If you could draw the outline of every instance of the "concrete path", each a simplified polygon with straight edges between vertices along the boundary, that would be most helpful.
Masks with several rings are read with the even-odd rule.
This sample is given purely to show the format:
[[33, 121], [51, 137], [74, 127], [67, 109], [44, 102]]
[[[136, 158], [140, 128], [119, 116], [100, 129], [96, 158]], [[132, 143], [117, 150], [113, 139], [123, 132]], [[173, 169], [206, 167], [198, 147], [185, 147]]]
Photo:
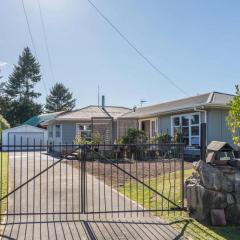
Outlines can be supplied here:
[[[8, 213], [16, 213], [19, 215], [8, 216], [2, 237], [4, 239], [177, 239], [181, 237], [179, 233], [169, 225], [161, 221], [155, 217], [150, 217], [139, 212], [138, 217], [136, 213], [121, 213], [121, 211], [141, 209], [141, 207], [134, 202], [120, 194], [91, 175], [87, 174], [85, 179], [86, 183], [85, 212], [100, 212], [93, 214], [86, 214], [82, 211], [83, 207], [82, 177], [80, 169], [74, 168], [69, 164], [62, 162], [57, 163], [58, 159], [50, 157], [45, 154], [39, 153], [11, 153], [10, 158], [10, 169], [11, 189], [15, 189], [53, 164], [58, 163], [20, 188], [9, 196], [7, 203]], [[110, 213], [101, 213], [103, 212], [112, 212]]]

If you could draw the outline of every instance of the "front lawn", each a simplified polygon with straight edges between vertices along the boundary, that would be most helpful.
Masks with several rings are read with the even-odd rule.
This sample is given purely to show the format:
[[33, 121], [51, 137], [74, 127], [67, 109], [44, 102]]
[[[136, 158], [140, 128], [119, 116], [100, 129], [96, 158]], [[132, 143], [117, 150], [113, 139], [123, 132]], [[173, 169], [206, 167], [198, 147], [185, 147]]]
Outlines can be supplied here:
[[[7, 176], [8, 158], [8, 154], [6, 153], [0, 153], [0, 196], [2, 197], [6, 195], [7, 193]], [[4, 202], [0, 202], [0, 209], [1, 213], [4, 213], [6, 210], [6, 199], [2, 201]], [[2, 220], [1, 218], [0, 220]]]
[[[185, 212], [173, 211], [160, 211], [155, 214], [168, 221], [171, 225], [179, 230], [183, 234], [191, 239], [207, 240], [222, 239], [230, 239], [232, 240], [239, 239], [240, 233], [240, 228], [236, 226], [220, 227], [205, 226], [193, 219], [188, 217], [188, 214]], [[118, 190], [124, 194], [135, 201], [137, 201], [141, 205], [148, 209], [173, 209], [174, 205], [163, 199], [162, 197], [158, 196], [147, 188], [140, 184], [136, 185], [136, 182], [128, 182]], [[157, 183], [157, 191], [161, 193], [168, 198], [179, 205], [181, 203], [180, 186], [180, 172], [176, 170], [176, 172], [168, 174], [164, 176], [159, 176], [156, 178], [146, 179], [145, 183], [156, 189], [156, 181]], [[192, 175], [193, 169], [185, 170], [185, 179]], [[173, 190], [175, 187], [175, 193]]]

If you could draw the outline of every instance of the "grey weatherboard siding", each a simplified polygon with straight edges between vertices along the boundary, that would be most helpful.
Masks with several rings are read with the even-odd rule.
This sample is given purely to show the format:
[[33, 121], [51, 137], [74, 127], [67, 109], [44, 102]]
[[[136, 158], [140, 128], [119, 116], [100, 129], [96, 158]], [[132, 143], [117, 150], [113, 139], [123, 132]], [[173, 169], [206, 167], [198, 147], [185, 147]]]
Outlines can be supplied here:
[[171, 116], [169, 115], [167, 116], [162, 116], [158, 118], [158, 132], [161, 133], [166, 134], [166, 133], [170, 135], [171, 135]]
[[75, 139], [76, 133], [76, 122], [72, 122], [68, 123], [69, 122], [60, 123], [62, 124], [62, 143], [65, 144], [72, 144], [74, 139]]
[[232, 139], [231, 134], [227, 126], [226, 122], [226, 118], [228, 114], [228, 110], [217, 110], [211, 109], [210, 111], [209, 109], [207, 115], [208, 113], [207, 122], [208, 120], [207, 127], [207, 141], [208, 143], [212, 141], [213, 140], [225, 141], [234, 146]]

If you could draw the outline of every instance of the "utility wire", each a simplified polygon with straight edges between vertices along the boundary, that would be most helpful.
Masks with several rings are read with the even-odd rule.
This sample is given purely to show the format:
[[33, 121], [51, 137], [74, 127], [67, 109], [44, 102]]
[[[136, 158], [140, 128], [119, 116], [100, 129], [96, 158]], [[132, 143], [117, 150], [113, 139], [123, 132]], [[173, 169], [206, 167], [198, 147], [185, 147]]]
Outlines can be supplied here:
[[[31, 41], [34, 51], [37, 61], [39, 62], [37, 53], [36, 49], [35, 44], [31, 30], [28, 17], [27, 14], [26, 8], [25, 7], [24, 0], [21, 0], [22, 5], [26, 21], [28, 29], [28, 30], [30, 37]], [[44, 79], [42, 78], [43, 85], [45, 89], [46, 93], [48, 92]]]
[[158, 68], [155, 64], [138, 49], [127, 37], [127, 36], [122, 33], [103, 13], [91, 0], [87, 0], [91, 6], [95, 9], [100, 16], [111, 26], [126, 43], [142, 58], [157, 72], [166, 80], [173, 86], [177, 89], [183, 94], [187, 96], [189, 96], [189, 94], [183, 89], [179, 86], [169, 77]]
[[22, 5], [26, 21], [28, 29], [28, 30], [30, 37], [31, 41], [34, 51], [35, 54], [37, 58], [38, 58], [38, 57], [35, 45], [33, 38], [33, 37], [30, 26], [26, 10], [24, 2], [24, 0], [20, 1], [22, 2]]
[[48, 40], [46, 32], [45, 24], [43, 18], [42, 10], [41, 5], [39, 0], [37, 0], [38, 7], [40, 16], [41, 24], [43, 32], [45, 46], [46, 48], [48, 58], [49, 66], [51, 73], [53, 81], [55, 82], [55, 77], [52, 65], [52, 63], [49, 47]]

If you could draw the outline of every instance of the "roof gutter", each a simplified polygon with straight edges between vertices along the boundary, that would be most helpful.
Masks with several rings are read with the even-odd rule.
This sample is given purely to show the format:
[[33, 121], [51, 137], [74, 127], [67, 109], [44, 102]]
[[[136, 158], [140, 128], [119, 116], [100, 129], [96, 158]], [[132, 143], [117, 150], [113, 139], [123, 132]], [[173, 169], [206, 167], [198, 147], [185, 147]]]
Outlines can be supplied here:
[[145, 116], [145, 114], [141, 115], [139, 113], [139, 116], [128, 117], [123, 115], [122, 118], [128, 118], [132, 119], [130, 118], [136, 119], [151, 118], [160, 116], [165, 115], [171, 114], [175, 114], [188, 111], [192, 111], [195, 109], [192, 107], [188, 107], [190, 108], [179, 109], [172, 111], [158, 112], [150, 114], [146, 114]]
[[[182, 108], [170, 111], [160, 112], [158, 112], [150, 114], [142, 114], [141, 116], [140, 112], [138, 116], [137, 113], [135, 116], [131, 117], [132, 116], [128, 117], [123, 115], [124, 118], [132, 118], [137, 119], [148, 118], [160, 116], [162, 115], [175, 114], [187, 111], [195, 111], [195, 109], [206, 111], [206, 110], [203, 109], [210, 108], [224, 108], [228, 109], [229, 107], [225, 104], [214, 104], [209, 103], [205, 104], [200, 104], [194, 107]], [[136, 113], [138, 112], [134, 112], [132, 113]]]

